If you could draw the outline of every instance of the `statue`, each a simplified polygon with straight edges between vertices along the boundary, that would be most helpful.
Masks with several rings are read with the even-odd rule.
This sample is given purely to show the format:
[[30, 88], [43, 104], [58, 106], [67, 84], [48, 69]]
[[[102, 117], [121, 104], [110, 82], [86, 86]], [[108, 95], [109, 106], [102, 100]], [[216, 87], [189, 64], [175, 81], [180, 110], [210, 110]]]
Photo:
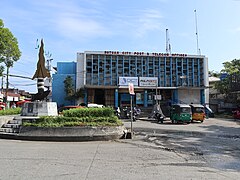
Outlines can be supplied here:
[[50, 92], [50, 90], [44, 91], [44, 78], [48, 77], [49, 78], [51, 77], [50, 74], [49, 70], [45, 67], [45, 63], [44, 50], [43, 46], [44, 48], [43, 40], [41, 40], [41, 45], [39, 51], [39, 59], [37, 65], [37, 69], [33, 77], [31, 78], [33, 79], [37, 78], [37, 83], [38, 93], [32, 95], [32, 101], [39, 100], [43, 100], [47, 97]]

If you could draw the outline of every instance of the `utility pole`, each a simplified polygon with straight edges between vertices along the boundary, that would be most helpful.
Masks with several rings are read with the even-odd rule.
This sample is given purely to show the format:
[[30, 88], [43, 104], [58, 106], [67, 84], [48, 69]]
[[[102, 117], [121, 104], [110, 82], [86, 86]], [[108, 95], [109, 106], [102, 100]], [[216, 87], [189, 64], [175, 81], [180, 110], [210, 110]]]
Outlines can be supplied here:
[[195, 16], [195, 20], [196, 34], [196, 41], [197, 51], [197, 55], [201, 55], [201, 52], [199, 46], [198, 33], [197, 19], [197, 14], [196, 9], [194, 10]]
[[171, 54], [171, 47], [169, 35], [168, 29], [166, 29], [166, 53]]

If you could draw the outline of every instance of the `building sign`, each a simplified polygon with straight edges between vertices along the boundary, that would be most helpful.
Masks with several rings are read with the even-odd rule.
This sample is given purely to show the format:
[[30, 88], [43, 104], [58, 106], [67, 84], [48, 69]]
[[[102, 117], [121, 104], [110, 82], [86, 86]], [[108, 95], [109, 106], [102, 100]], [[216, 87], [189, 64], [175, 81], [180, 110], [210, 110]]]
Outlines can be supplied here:
[[139, 86], [148, 87], [154, 87], [158, 86], [158, 78], [156, 77], [139, 77]]
[[131, 95], [135, 95], [134, 91], [134, 87], [133, 83], [129, 83], [128, 88], [129, 86], [129, 94]]
[[135, 55], [140, 56], [149, 56], [164, 57], [168, 56], [171, 57], [186, 57], [187, 55], [188, 54], [174, 53], [176, 54], [162, 53], [150, 53], [146, 52], [148, 53], [142, 52], [131, 52], [121, 51], [123, 52], [117, 51], [104, 51], [104, 54], [115, 55], [132, 55], [137, 56]]
[[130, 84], [128, 83], [132, 83], [134, 86], [138, 86], [138, 77], [119, 77], [119, 85], [122, 86], [127, 86]]

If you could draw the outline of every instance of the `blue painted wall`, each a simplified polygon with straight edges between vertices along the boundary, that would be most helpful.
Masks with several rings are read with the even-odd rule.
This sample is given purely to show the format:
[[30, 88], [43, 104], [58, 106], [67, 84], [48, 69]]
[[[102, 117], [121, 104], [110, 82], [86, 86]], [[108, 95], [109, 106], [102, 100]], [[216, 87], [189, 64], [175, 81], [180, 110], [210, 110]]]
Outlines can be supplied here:
[[52, 75], [53, 80], [52, 81], [52, 101], [57, 103], [58, 106], [67, 105], [75, 105], [75, 102], [73, 101], [67, 101], [65, 100], [66, 94], [64, 90], [64, 80], [65, 80], [67, 76], [71, 76], [71, 77], [73, 80], [73, 85], [75, 89], [76, 87], [76, 62], [58, 62], [57, 65], [57, 73]]

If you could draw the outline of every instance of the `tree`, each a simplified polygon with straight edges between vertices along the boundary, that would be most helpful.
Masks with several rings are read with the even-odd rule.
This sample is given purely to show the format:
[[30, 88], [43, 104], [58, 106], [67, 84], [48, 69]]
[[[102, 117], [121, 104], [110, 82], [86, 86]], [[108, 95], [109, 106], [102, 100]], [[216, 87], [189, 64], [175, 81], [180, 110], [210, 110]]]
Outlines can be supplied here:
[[75, 91], [73, 84], [73, 80], [71, 76], [67, 76], [65, 80], [64, 81], [64, 86], [65, 90], [64, 88], [66, 95], [65, 100], [71, 101], [71, 103], [75, 103], [72, 101], [78, 100], [76, 99], [83, 98], [84, 96], [84, 89], [82, 88], [80, 88]]
[[220, 75], [220, 73], [216, 71], [212, 70], [213, 71], [209, 71], [209, 77], [219, 77]]
[[[6, 94], [7, 97], [7, 94], [9, 83], [8, 79], [9, 75], [9, 71], [10, 67], [13, 67], [13, 63], [20, 59], [21, 53], [18, 46], [18, 42], [9, 29], [4, 27], [4, 24], [2, 20], [0, 18], [0, 63], [4, 63], [7, 69], [7, 77]], [[0, 75], [2, 75], [4, 68], [4, 66], [1, 66], [0, 69]]]
[[67, 76], [65, 80], [64, 81], [64, 88], [66, 95], [65, 99], [70, 101], [74, 100], [75, 96], [74, 98], [75, 90], [73, 84], [73, 80], [71, 76]]
[[224, 95], [225, 101], [229, 102], [238, 103], [239, 99], [239, 97], [238, 93], [233, 93], [234, 90], [233, 87], [236, 87], [235, 82], [233, 82], [234, 77], [239, 77], [240, 75], [240, 59], [233, 59], [235, 60], [225, 62], [223, 63], [224, 67], [225, 68], [221, 70], [221, 73], [227, 73], [227, 76], [223, 79], [222, 80], [215, 83], [215, 89], [217, 89], [220, 93]]

